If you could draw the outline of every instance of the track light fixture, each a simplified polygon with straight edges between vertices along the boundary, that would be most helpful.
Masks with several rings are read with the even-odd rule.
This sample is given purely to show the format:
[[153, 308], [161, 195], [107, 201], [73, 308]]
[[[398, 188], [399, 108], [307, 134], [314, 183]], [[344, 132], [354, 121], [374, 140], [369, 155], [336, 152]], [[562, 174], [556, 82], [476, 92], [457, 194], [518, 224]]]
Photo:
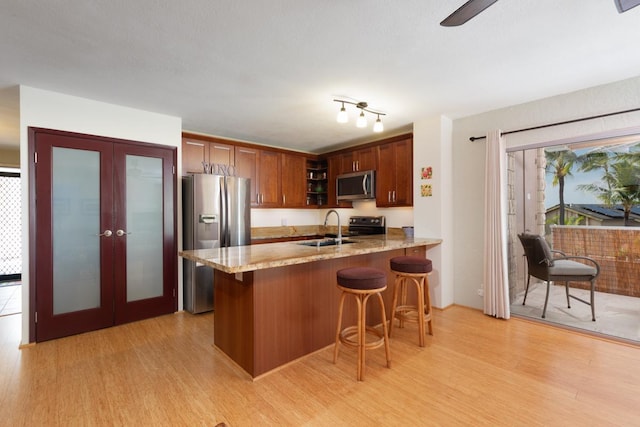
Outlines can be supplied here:
[[372, 110], [368, 108], [368, 104], [365, 102], [355, 102], [339, 99], [334, 99], [334, 102], [341, 103], [341, 107], [337, 116], [337, 123], [348, 123], [348, 116], [345, 108], [345, 104], [353, 105], [361, 111], [356, 122], [356, 126], [359, 128], [363, 128], [367, 126], [367, 120], [364, 111], [378, 116], [373, 127], [373, 131], [378, 133], [383, 131], [384, 127], [380, 117], [386, 115], [386, 113]]
[[344, 106], [344, 102], [342, 102], [342, 105], [340, 110], [337, 116], [337, 122], [340, 123], [347, 123], [348, 121], [348, 115]]

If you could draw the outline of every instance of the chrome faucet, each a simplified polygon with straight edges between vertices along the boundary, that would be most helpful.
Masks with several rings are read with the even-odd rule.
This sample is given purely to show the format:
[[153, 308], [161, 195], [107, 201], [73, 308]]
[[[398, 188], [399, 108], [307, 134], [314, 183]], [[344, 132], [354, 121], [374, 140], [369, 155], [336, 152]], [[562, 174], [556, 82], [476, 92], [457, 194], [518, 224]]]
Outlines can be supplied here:
[[335, 209], [332, 209], [327, 212], [324, 222], [324, 227], [328, 226], [327, 225], [327, 221], [329, 216], [332, 212], [336, 214], [338, 231], [336, 241], [339, 245], [342, 243], [342, 237], [341, 228], [340, 217], [338, 213]]

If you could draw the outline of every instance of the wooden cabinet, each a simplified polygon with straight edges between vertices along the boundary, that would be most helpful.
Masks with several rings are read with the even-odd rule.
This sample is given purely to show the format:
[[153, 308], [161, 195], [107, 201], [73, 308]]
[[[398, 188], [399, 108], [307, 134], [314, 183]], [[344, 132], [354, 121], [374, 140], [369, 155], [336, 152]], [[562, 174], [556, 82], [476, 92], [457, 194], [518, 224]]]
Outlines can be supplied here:
[[341, 173], [342, 167], [342, 156], [338, 155], [334, 155], [326, 158], [327, 166], [327, 207], [337, 207], [338, 205], [337, 201], [336, 184], [336, 177]]
[[280, 207], [280, 202], [281, 191], [280, 174], [281, 167], [280, 160], [280, 153], [272, 151], [241, 147], [235, 147], [236, 176], [251, 178], [251, 205], [254, 207]]
[[413, 206], [413, 189], [412, 170], [413, 166], [412, 151], [412, 138], [410, 137], [405, 139], [381, 145], [377, 147], [378, 164], [376, 176], [376, 204], [378, 207]]
[[258, 150], [241, 147], [235, 147], [236, 175], [240, 177], [250, 178], [251, 196], [250, 198], [252, 206], [257, 206], [259, 197], [258, 194], [258, 176], [257, 172], [258, 164]]
[[208, 162], [209, 154], [209, 142], [188, 140], [189, 139], [182, 139], [182, 158], [183, 174], [200, 173], [204, 172], [203, 162]]
[[280, 153], [272, 151], [263, 150], [259, 150], [258, 165], [258, 192], [260, 196], [259, 205], [261, 207], [267, 208], [280, 207], [281, 203], [281, 170]]
[[233, 167], [235, 166], [234, 149], [233, 145], [190, 138], [183, 138], [182, 143], [182, 162], [184, 174], [197, 173], [212, 173], [224, 175], [233, 175]]
[[339, 174], [344, 173], [342, 167], [344, 155], [339, 154], [337, 155], [333, 155], [326, 158], [327, 168], [327, 207], [331, 208], [340, 207], [352, 207], [352, 203], [350, 202], [343, 201], [339, 203], [337, 201], [336, 182], [336, 178]]
[[413, 206], [413, 182], [412, 135], [408, 134], [374, 142], [349, 150], [341, 150], [320, 158], [276, 149], [263, 149], [259, 146], [195, 134], [183, 133], [182, 151], [183, 173], [206, 173], [209, 166], [209, 173], [240, 176], [251, 179], [251, 207], [275, 208], [352, 207], [352, 202], [336, 202], [336, 177], [341, 174], [357, 171], [376, 170], [376, 201], [378, 207]]
[[281, 153], [281, 172], [280, 177], [282, 189], [281, 202], [281, 206], [285, 208], [298, 208], [307, 206], [307, 185], [305, 181], [305, 174], [307, 162], [307, 158], [303, 156], [293, 154]]
[[358, 149], [342, 154], [341, 173], [346, 173], [358, 171], [363, 171], [376, 169], [376, 154], [375, 147], [368, 147], [366, 148]]
[[306, 166], [306, 205], [313, 207], [326, 207], [327, 205], [328, 177], [327, 164], [326, 160], [315, 160], [307, 159]]
[[306, 207], [306, 188], [305, 175], [307, 158], [305, 156], [269, 150], [263, 150], [237, 146], [235, 150], [236, 172], [237, 176], [251, 178], [251, 203], [253, 207], [270, 208], [299, 208]]
[[[215, 167], [215, 165], [220, 169], [223, 165], [231, 166], [235, 166], [235, 151], [234, 146], [225, 144], [215, 143], [209, 143], [209, 164], [213, 166], [210, 167]], [[232, 170], [227, 173], [218, 173], [225, 175], [234, 175]]]

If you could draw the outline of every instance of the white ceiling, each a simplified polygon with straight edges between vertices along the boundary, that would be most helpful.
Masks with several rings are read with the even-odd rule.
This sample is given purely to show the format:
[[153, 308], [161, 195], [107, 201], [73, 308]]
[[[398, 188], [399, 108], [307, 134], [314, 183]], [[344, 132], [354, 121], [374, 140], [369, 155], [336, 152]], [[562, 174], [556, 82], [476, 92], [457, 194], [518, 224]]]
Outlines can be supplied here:
[[[338, 95], [368, 102], [371, 107], [385, 111], [385, 135], [411, 128], [412, 122], [440, 113], [453, 119], [639, 75], [640, 7], [619, 15], [612, 0], [540, 0], [500, 1], [461, 27], [445, 28], [438, 24], [466, 0], [189, 0], [179, 1], [139, 0], [81, 1], [4, 0], [0, 8], [0, 105], [14, 105], [1, 98], [8, 88], [19, 84], [180, 117], [186, 130], [311, 152], [319, 152], [372, 137], [371, 127], [357, 130], [355, 107], [350, 110], [351, 123], [340, 125], [334, 120], [340, 106], [331, 100]], [[0, 108], [0, 144], [17, 144], [16, 108]]]

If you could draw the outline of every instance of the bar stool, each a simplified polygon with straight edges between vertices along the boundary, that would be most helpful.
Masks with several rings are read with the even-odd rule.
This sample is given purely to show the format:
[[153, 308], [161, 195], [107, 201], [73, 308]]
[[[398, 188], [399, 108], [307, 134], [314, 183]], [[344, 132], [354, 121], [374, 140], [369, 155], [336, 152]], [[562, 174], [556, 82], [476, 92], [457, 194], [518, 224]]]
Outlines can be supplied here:
[[[364, 267], [343, 268], [337, 272], [338, 289], [342, 291], [339, 306], [334, 353], [334, 364], [337, 360], [340, 343], [350, 347], [358, 348], [357, 380], [361, 382], [364, 378], [365, 364], [365, 350], [374, 349], [384, 345], [386, 355], [387, 367], [391, 368], [391, 361], [386, 316], [381, 292], [387, 288], [387, 280], [386, 273], [379, 269]], [[379, 301], [382, 319], [382, 332], [375, 328], [366, 325], [366, 307], [369, 297], [376, 295]], [[347, 295], [352, 295], [356, 298], [357, 306], [357, 325], [342, 328], [342, 322], [344, 302]], [[367, 335], [375, 337], [374, 341], [367, 342]]]
[[[432, 271], [432, 261], [428, 259], [412, 256], [399, 256], [391, 259], [390, 264], [392, 272], [396, 274], [394, 294], [392, 302], [391, 315], [391, 324], [389, 330], [389, 336], [391, 336], [393, 330], [395, 317], [399, 319], [399, 327], [404, 327], [405, 321], [414, 322], [418, 322], [419, 344], [420, 348], [425, 346], [425, 322], [428, 326], [428, 333], [433, 336], [432, 319], [432, 311], [430, 297], [428, 278], [428, 274]], [[407, 282], [409, 281], [414, 284], [417, 292], [417, 305], [407, 305]]]

